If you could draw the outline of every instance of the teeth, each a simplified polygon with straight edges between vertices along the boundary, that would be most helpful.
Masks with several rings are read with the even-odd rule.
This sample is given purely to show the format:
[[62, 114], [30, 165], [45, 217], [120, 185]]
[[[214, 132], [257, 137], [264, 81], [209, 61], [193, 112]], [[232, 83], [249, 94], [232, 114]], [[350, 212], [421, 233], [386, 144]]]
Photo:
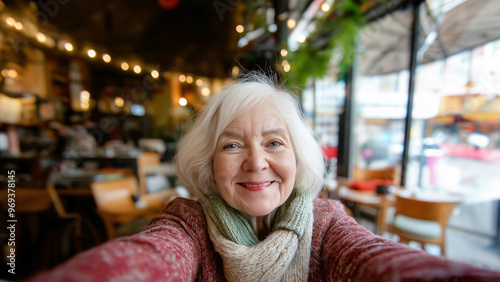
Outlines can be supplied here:
[[269, 182], [263, 183], [261, 184], [253, 185], [242, 183], [241, 184], [242, 186], [247, 187], [257, 187], [270, 185], [273, 182], [271, 181]]

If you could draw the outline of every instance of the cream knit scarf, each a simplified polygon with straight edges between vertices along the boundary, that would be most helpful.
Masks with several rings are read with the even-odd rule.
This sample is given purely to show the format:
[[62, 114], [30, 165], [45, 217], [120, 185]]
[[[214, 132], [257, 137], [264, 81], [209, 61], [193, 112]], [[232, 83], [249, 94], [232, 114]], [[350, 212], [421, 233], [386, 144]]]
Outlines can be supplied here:
[[267, 238], [259, 242], [249, 223], [240, 212], [231, 207], [218, 195], [206, 196], [203, 203], [208, 224], [209, 234], [216, 251], [222, 256], [225, 276], [230, 281], [306, 281], [308, 276], [313, 221], [311, 196], [306, 192], [298, 192], [294, 190], [287, 201], [278, 209], [272, 230]]

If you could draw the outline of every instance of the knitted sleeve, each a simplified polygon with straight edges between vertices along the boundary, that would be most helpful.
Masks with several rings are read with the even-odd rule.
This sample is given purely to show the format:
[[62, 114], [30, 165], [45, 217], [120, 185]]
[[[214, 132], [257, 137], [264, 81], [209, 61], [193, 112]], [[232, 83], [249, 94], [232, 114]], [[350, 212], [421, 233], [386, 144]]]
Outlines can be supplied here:
[[375, 235], [370, 232], [347, 215], [341, 203], [336, 201], [324, 201], [322, 212], [329, 213], [330, 223], [323, 238], [321, 253], [322, 270], [324, 278], [328, 281], [406, 281], [410, 280], [417, 281], [500, 281], [500, 273], [476, 267], [468, 264], [457, 262], [441, 257], [432, 255]]
[[199, 222], [203, 223], [204, 219], [197, 218], [202, 212], [201, 207], [196, 207], [193, 200], [189, 202], [180, 200], [168, 205], [163, 213], [152, 220], [146, 230], [136, 235], [115, 239], [78, 255], [52, 270], [37, 275], [30, 280], [35, 281], [192, 281], [197, 279], [201, 258], [201, 248], [198, 233]]

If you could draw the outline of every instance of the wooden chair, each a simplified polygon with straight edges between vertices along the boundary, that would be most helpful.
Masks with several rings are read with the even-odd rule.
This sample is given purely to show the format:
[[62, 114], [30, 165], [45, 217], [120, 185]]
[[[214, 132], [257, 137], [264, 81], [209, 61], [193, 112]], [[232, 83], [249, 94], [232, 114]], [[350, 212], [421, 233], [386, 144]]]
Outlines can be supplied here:
[[[387, 218], [388, 210], [391, 206], [391, 202], [390, 198], [386, 195], [380, 195], [381, 200], [380, 204], [374, 205], [364, 205], [358, 204], [354, 209], [356, 214], [363, 212], [370, 215], [375, 217], [376, 229], [376, 234], [383, 235], [387, 230]], [[375, 179], [386, 180], [391, 180], [395, 185], [399, 185], [399, 179], [398, 166], [394, 165], [386, 168], [378, 169], [364, 169], [357, 167], [354, 168], [354, 181], [375, 180]]]
[[140, 193], [143, 195], [149, 193], [147, 192], [146, 181], [147, 173], [145, 169], [145, 167], [155, 165], [159, 165], [161, 161], [161, 157], [159, 153], [151, 151], [144, 151], [137, 159], [137, 166], [138, 176], [140, 188]]
[[[53, 185], [47, 184], [45, 190], [43, 187], [35, 188], [15, 188], [15, 198], [16, 230], [16, 247], [21, 249], [17, 251], [20, 260], [28, 269], [22, 269], [28, 271], [36, 271], [54, 266], [62, 262], [74, 253], [63, 243], [65, 236], [69, 235], [75, 247], [74, 251], [78, 252], [82, 250], [79, 240], [81, 233], [81, 218], [79, 214], [67, 213], [62, 205]], [[0, 197], [1, 206], [3, 211], [8, 211], [8, 197]], [[57, 217], [53, 213], [53, 207], [56, 209]]]
[[[117, 237], [118, 228], [135, 224], [141, 230], [145, 227], [144, 224], [137, 224], [139, 219], [144, 223], [162, 211], [163, 206], [164, 208], [164, 203], [152, 198], [141, 197], [139, 191], [137, 181], [135, 177], [126, 177], [121, 179], [98, 182], [92, 182], [90, 186], [97, 208], [97, 212], [103, 221], [107, 232], [108, 240]], [[134, 201], [134, 197], [137, 197], [137, 201]], [[140, 230], [133, 230], [134, 232]]]
[[[49, 196], [46, 190], [42, 188], [16, 188], [14, 193], [15, 195], [15, 201], [14, 214], [22, 214], [26, 215], [28, 223], [31, 228], [30, 237], [30, 243], [33, 244], [36, 240], [40, 227], [40, 222], [38, 218], [38, 214], [44, 212], [51, 210], [52, 206], [51, 198]], [[8, 211], [9, 207], [9, 201], [7, 200], [11, 197], [4, 196], [0, 197], [1, 205], [3, 211]], [[6, 190], [1, 193], [7, 193]]]
[[52, 183], [48, 183], [46, 187], [46, 190], [55, 209], [59, 217], [65, 219], [71, 219], [75, 221], [75, 234], [77, 238], [81, 236], [82, 234], [82, 216], [78, 213], [68, 213], [65, 208], [61, 200], [57, 191]]
[[[147, 185], [147, 181], [146, 181], [148, 174], [152, 174], [157, 173], [166, 176], [170, 176], [175, 175], [175, 169], [176, 168], [170, 169], [170, 167], [174, 167], [161, 162], [161, 157], [159, 153], [154, 151], [146, 151], [139, 156], [137, 160], [137, 166], [138, 176], [140, 187], [139, 192], [142, 197], [152, 198], [157, 200], [166, 204], [174, 198], [178, 196], [175, 190], [169, 187], [165, 187], [165, 189], [154, 191], [149, 191]], [[164, 170], [167, 168], [168, 172]], [[173, 170], [173, 172], [169, 170]]]
[[398, 235], [401, 243], [408, 243], [411, 241], [419, 242], [425, 248], [425, 244], [435, 244], [441, 246], [441, 255], [446, 256], [446, 229], [450, 216], [460, 200], [440, 201], [427, 201], [396, 195], [395, 208], [395, 213], [394, 217], [389, 225], [389, 232]]
[[395, 185], [399, 185], [398, 172], [398, 167], [396, 166], [391, 166], [386, 168], [380, 169], [364, 169], [357, 167], [354, 168], [354, 181], [371, 180], [376, 179], [389, 180], [393, 181]]

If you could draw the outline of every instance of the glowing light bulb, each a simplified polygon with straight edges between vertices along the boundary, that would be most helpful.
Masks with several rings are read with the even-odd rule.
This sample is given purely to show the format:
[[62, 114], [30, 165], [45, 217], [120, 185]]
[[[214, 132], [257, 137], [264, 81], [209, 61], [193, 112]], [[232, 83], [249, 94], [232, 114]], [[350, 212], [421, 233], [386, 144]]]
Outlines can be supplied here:
[[296, 23], [297, 22], [293, 19], [288, 19], [287, 24], [287, 26], [289, 29], [293, 29], [295, 27]]
[[6, 21], [6, 23], [10, 26], [14, 26], [16, 22], [16, 20], [11, 17], [7, 17], [5, 21]]
[[37, 34], [36, 32], [36, 36], [35, 34], [37, 40], [41, 43], [45, 43], [47, 39], [45, 35], [43, 33], [39, 32]]
[[283, 57], [287, 56], [288, 52], [286, 49], [282, 49], [280, 52], [281, 56]]
[[184, 98], [180, 98], [179, 101], [179, 105], [184, 107], [185, 106], [187, 105], [187, 100]]
[[64, 44], [64, 48], [69, 52], [73, 51], [73, 45], [70, 43], [68, 42]]
[[181, 82], [185, 82], [186, 80], [186, 76], [181, 74], [180, 76], [179, 74], [179, 81]]
[[102, 58], [104, 62], [109, 63], [111, 60], [111, 56], [108, 54], [103, 54]]
[[122, 62], [121, 65], [122, 70], [127, 71], [129, 68], [129, 64], [125, 62]]
[[115, 105], [120, 108], [124, 106], [124, 99], [121, 97], [115, 97], [114, 102]]
[[242, 25], [237, 25], [236, 27], [236, 31], [239, 33], [243, 33], [244, 31], [244, 26]]
[[152, 70], [151, 72], [151, 76], [154, 78], [158, 78], [159, 76], [159, 72], [156, 70]]
[[205, 87], [204, 86], [201, 90], [201, 94], [204, 96], [209, 96], [211, 92], [209, 88]]
[[92, 49], [90, 49], [87, 51], [87, 55], [91, 58], [94, 58], [96, 55], [96, 51]]
[[22, 30], [23, 28], [23, 24], [20, 22], [16, 22], [14, 25], [14, 27], [18, 30]]
[[140, 66], [139, 65], [135, 65], [133, 69], [134, 72], [138, 74], [141, 73], [142, 70]]

